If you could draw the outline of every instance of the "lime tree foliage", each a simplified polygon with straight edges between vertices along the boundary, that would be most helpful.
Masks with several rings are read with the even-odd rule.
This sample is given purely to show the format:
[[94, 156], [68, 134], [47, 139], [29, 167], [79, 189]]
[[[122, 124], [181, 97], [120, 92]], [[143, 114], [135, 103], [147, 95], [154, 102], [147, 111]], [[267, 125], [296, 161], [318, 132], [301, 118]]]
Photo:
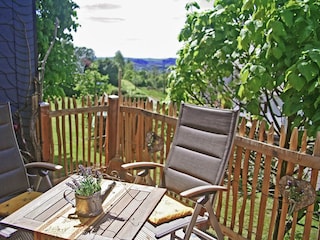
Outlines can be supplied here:
[[99, 73], [103, 75], [108, 75], [109, 77], [109, 82], [114, 86], [118, 87], [119, 71], [124, 69], [125, 67], [125, 61], [120, 51], [118, 51], [114, 54], [116, 55], [112, 58], [97, 59], [98, 69]]
[[279, 131], [281, 122], [277, 119], [286, 119], [289, 131], [294, 127], [308, 130], [309, 135], [314, 136], [320, 128], [320, 74], [320, 2], [316, 0], [292, 0], [288, 1], [280, 0], [248, 0], [244, 1], [232, 0], [215, 0], [212, 10], [201, 11], [196, 3], [186, 5], [188, 12], [185, 24], [179, 35], [179, 41], [184, 43], [183, 48], [179, 50], [179, 55], [177, 63], [169, 77], [169, 96], [171, 100], [192, 102], [200, 104], [229, 107], [237, 105], [248, 114], [265, 119], [275, 124], [276, 130]]
[[165, 92], [165, 88], [166, 86], [168, 73], [160, 70], [155, 67], [151, 69], [148, 68], [144, 69], [136, 69], [133, 62], [123, 57], [120, 51], [117, 51], [114, 57], [108, 58], [101, 58], [94, 61], [97, 65], [97, 71], [103, 76], [108, 76], [109, 86], [107, 94], [118, 94], [119, 72], [121, 69], [121, 77], [122, 81], [127, 81], [131, 84], [122, 84], [121, 88], [121, 92], [123, 96], [139, 98], [154, 97], [148, 95], [154, 90], [163, 93]]
[[72, 91], [73, 85], [73, 75], [76, 70], [76, 59], [74, 53], [73, 39], [71, 32], [77, 30], [78, 25], [76, 22], [77, 18], [77, 14], [76, 10], [79, 6], [71, 0], [36, 0], [36, 21], [39, 64], [39, 73], [40, 88], [44, 91], [41, 95], [45, 98], [57, 96], [64, 96], [68, 92]]
[[134, 68], [134, 64], [129, 61], [125, 64], [124, 79], [129, 81], [133, 83], [136, 87], [140, 87], [145, 88], [157, 90], [162, 92], [165, 93], [166, 85], [167, 84], [168, 72], [159, 70], [158, 68], [154, 67], [150, 69], [143, 69], [137, 70]]
[[98, 70], [98, 64], [99, 63], [96, 62], [92, 63], [85, 69], [83, 73], [77, 73], [74, 78], [75, 86], [74, 91], [75, 89], [75, 94], [79, 96], [100, 96], [107, 92], [110, 86], [109, 85], [109, 79], [108, 75], [102, 75]]
[[110, 84], [115, 85], [113, 86], [118, 86], [118, 77], [119, 67], [115, 61], [112, 59], [106, 58], [104, 59], [98, 59], [97, 62], [98, 68], [98, 72], [102, 75], [108, 75]]
[[125, 67], [125, 60], [121, 52], [119, 51], [118, 50], [115, 54], [114, 58], [113, 59], [116, 64], [117, 64], [118, 68], [123, 70]]
[[77, 60], [77, 72], [82, 73], [87, 69], [89, 68], [92, 62], [96, 60], [96, 58], [94, 50], [89, 48], [83, 47], [75, 47], [75, 56]]
[[96, 96], [100, 96], [106, 93], [110, 90], [109, 77], [109, 73], [100, 71], [101, 65], [102, 60], [97, 58], [93, 49], [88, 48], [84, 47], [75, 47], [75, 54], [77, 61], [77, 71], [75, 72], [73, 81], [74, 83], [73, 94], [71, 95], [78, 96], [86, 96], [84, 97], [90, 96], [94, 98]]

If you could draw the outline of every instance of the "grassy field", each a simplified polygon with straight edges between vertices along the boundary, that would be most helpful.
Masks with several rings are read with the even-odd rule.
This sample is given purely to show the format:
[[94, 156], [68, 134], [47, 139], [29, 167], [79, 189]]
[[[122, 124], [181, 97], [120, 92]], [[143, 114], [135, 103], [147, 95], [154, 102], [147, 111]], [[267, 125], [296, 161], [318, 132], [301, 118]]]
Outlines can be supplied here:
[[160, 101], [165, 99], [166, 95], [167, 94], [163, 92], [163, 90], [149, 88], [147, 87], [139, 88], [135, 86], [132, 82], [123, 79], [121, 82], [122, 93], [123, 92], [127, 93], [125, 94], [131, 97], [148, 97], [157, 101]]
[[[267, 207], [266, 207], [264, 228], [262, 234], [262, 240], [268, 239], [268, 234], [271, 216], [272, 210], [272, 206], [274, 199], [269, 196], [267, 200]], [[253, 226], [257, 225], [258, 219], [259, 207], [260, 209], [261, 192], [257, 192], [255, 196], [254, 203], [254, 212], [256, 213], [252, 218]], [[303, 224], [305, 221], [305, 217], [299, 220], [300, 224], [297, 224], [294, 236], [294, 240], [303, 240]], [[238, 206], [237, 210], [236, 219], [234, 219], [236, 223], [233, 230], [238, 233], [240, 227], [237, 225], [240, 214], [241, 207], [243, 203], [243, 197], [238, 197], [237, 202], [237, 206]], [[317, 239], [317, 235], [318, 233], [317, 229], [319, 222], [313, 218], [312, 225], [315, 227], [311, 229], [310, 239]], [[231, 210], [231, 206], [229, 206], [227, 217], [227, 226], [230, 226], [232, 221]], [[251, 200], [250, 197], [246, 200], [245, 213], [250, 213], [250, 204]], [[244, 220], [243, 218], [244, 227], [248, 225], [250, 218], [249, 214], [244, 214]], [[248, 229], [245, 227], [242, 232], [242, 237], [248, 237]], [[290, 232], [284, 236], [283, 240], [290, 240]], [[210, 226], [208, 233], [214, 236], [215, 232]], [[252, 239], [255, 239], [255, 234], [257, 230], [255, 227], [253, 227]], [[222, 214], [225, 213], [225, 206], [222, 206], [221, 211]], [[230, 196], [232, 199], [232, 194]], [[226, 201], [226, 199], [223, 200]], [[225, 194], [224, 197], [225, 199]], [[231, 202], [233, 201], [228, 201]]]

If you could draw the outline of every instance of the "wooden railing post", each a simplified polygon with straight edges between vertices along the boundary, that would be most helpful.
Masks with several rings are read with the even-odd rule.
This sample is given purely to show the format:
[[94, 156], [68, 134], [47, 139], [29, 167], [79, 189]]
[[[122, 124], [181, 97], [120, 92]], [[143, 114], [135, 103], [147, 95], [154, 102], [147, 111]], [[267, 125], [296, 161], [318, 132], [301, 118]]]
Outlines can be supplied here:
[[51, 127], [51, 123], [49, 115], [49, 104], [45, 102], [41, 102], [43, 103], [40, 103], [40, 119], [41, 137], [42, 157], [42, 161], [47, 162], [51, 161], [50, 160], [50, 151]]
[[108, 129], [107, 133], [108, 145], [108, 161], [107, 165], [109, 163], [111, 159], [115, 157], [117, 153], [117, 142], [118, 129], [118, 125], [119, 101], [119, 97], [115, 95], [110, 95], [108, 101], [109, 105], [108, 112], [108, 118], [107, 125]]

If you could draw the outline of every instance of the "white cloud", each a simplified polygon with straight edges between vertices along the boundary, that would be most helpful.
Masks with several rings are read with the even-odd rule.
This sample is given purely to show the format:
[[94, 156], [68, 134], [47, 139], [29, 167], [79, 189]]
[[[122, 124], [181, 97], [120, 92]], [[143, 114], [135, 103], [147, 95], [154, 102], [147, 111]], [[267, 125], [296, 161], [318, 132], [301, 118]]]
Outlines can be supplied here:
[[[76, 34], [74, 32], [74, 45], [80, 47], [85, 47], [93, 49], [98, 57], [108, 57], [113, 56], [119, 49], [124, 57], [136, 57], [147, 58], [145, 57], [159, 58], [176, 57], [176, 53], [181, 46], [177, 39], [178, 35], [184, 24], [186, 14], [185, 5], [188, 1], [184, 0], [89, 0], [74, 0], [81, 8], [77, 10], [80, 26]], [[200, 1], [207, 7], [212, 5], [212, 3], [208, 3], [204, 0]]]

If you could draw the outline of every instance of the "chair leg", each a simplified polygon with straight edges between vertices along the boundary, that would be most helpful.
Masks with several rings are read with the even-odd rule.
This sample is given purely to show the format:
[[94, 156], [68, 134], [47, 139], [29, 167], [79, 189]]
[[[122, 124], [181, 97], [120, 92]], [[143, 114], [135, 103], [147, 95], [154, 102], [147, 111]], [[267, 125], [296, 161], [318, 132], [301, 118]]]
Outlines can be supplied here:
[[34, 189], [36, 191], [38, 191], [42, 180], [42, 177], [41, 176], [37, 176], [37, 178]]
[[209, 215], [209, 219], [212, 226], [217, 234], [218, 240], [223, 240], [224, 238], [224, 236], [219, 225], [218, 220], [214, 212], [213, 211], [212, 205], [210, 201], [207, 201], [204, 205]]
[[134, 182], [132, 183], [138, 184], [142, 184], [143, 182], [143, 177], [137, 176], [136, 175]]
[[192, 215], [192, 217], [186, 229], [184, 239], [187, 240], [190, 238], [192, 231], [196, 223], [197, 218], [199, 215], [202, 208], [202, 205], [198, 203], [196, 203], [196, 205], [194, 209], [194, 211]]
[[145, 178], [145, 180], [147, 184], [147, 185], [151, 186], [155, 186], [155, 184], [153, 180], [150, 175], [147, 175]]
[[191, 219], [186, 229], [185, 235], [184, 239], [187, 240], [189, 239], [196, 223], [197, 218], [199, 215], [202, 208], [204, 206], [207, 211], [207, 212], [209, 215], [209, 220], [211, 225], [214, 229], [217, 235], [217, 239], [219, 240], [223, 240], [224, 238], [224, 236], [219, 225], [218, 220], [213, 210], [211, 201], [207, 201], [205, 199], [203, 204], [199, 203], [202, 201], [197, 202]]
[[182, 238], [176, 235], [176, 232], [172, 232], [170, 235], [170, 240], [184, 240], [187, 238]]

